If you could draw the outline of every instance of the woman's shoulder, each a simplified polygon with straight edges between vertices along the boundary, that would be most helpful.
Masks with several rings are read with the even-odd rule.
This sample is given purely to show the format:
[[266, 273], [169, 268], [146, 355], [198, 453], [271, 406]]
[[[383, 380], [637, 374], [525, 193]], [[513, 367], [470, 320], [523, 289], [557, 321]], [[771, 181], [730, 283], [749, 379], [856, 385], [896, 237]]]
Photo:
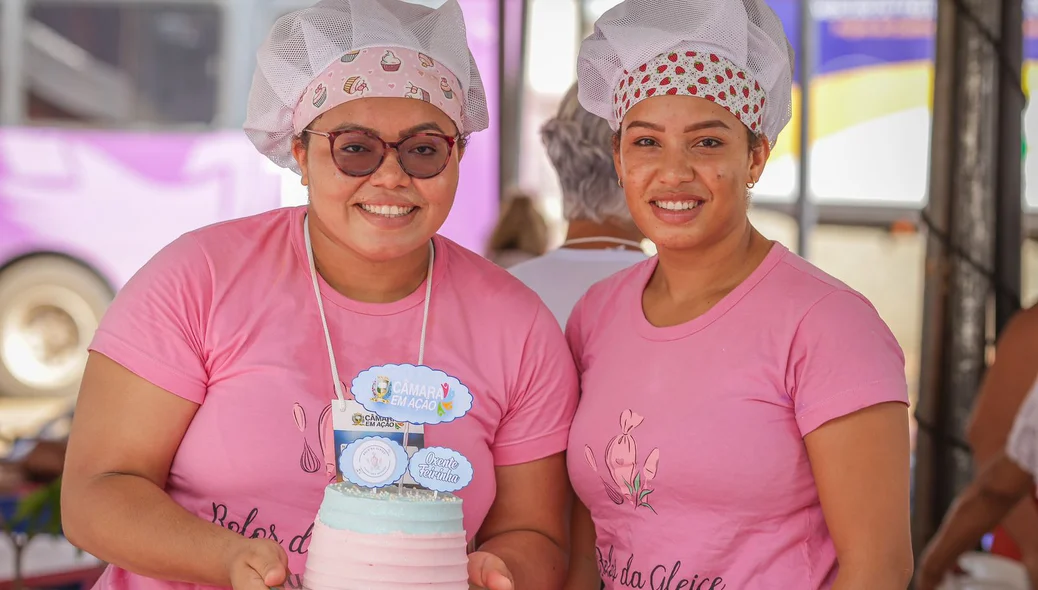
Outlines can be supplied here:
[[[762, 293], [769, 302], [769, 306], [787, 307], [783, 311], [786, 316], [792, 318], [800, 318], [821, 305], [847, 311], [875, 311], [875, 307], [867, 297], [841, 280], [828, 273], [809, 261], [790, 251], [779, 243], [775, 244], [777, 259], [774, 268], [761, 283]], [[782, 297], [772, 297], [780, 293]]]
[[[302, 234], [303, 211], [298, 208], [279, 208], [258, 214], [216, 223], [185, 233], [169, 245], [152, 260], [149, 265], [175, 266], [186, 265], [194, 272], [207, 271], [216, 282], [224, 277], [231, 278], [238, 275], [237, 271], [245, 265], [254, 269], [275, 266], [275, 259], [290, 254], [296, 246], [295, 233]], [[205, 265], [199, 264], [199, 256], [205, 260]]]
[[777, 278], [786, 285], [798, 288], [796, 294], [813, 295], [824, 295], [836, 291], [854, 291], [846, 283], [825, 271], [813, 263], [793, 252], [780, 243], [776, 242], [773, 247], [776, 251], [777, 257], [775, 268]]
[[1030, 307], [1021, 310], [1012, 316], [999, 339], [999, 349], [1008, 348], [1027, 350], [1033, 349], [1033, 343], [1038, 340], [1038, 303]]
[[298, 207], [283, 207], [261, 213], [211, 224], [187, 233], [184, 237], [197, 242], [203, 251], [225, 253], [235, 250], [248, 250], [265, 243], [274, 242], [281, 247], [287, 246], [291, 241], [294, 229], [302, 233], [302, 222], [306, 208]]
[[787, 250], [754, 296], [753, 320], [758, 329], [769, 330], [788, 347], [791, 368], [807, 366], [796, 360], [809, 357], [832, 360], [829, 362], [815, 362], [814, 366], [841, 366], [841, 370], [831, 374], [860, 377], [861, 382], [884, 374], [897, 383], [904, 381], [904, 353], [896, 337], [876, 306], [863, 294], [806, 260]]
[[185, 233], [164, 247], [141, 268], [121, 290], [120, 298], [125, 299], [132, 293], [140, 291], [160, 291], [166, 286], [171, 297], [189, 286], [195, 287], [199, 294], [208, 293], [207, 298], [215, 292], [224, 290], [232, 283], [241, 282], [241, 268], [273, 270], [283, 265], [277, 264], [276, 258], [291, 252], [292, 218], [298, 215], [301, 229], [301, 212], [294, 209], [276, 209], [263, 213], [213, 224]]

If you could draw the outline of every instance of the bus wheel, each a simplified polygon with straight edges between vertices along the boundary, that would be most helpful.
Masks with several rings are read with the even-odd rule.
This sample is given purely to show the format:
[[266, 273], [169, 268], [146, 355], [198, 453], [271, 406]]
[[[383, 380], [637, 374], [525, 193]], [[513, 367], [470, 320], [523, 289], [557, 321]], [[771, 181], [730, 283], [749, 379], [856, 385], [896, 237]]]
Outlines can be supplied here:
[[87, 347], [113, 295], [107, 283], [88, 268], [69, 259], [52, 255], [36, 255], [21, 260], [0, 271], [0, 395], [24, 397], [70, 397], [77, 394], [87, 355]]

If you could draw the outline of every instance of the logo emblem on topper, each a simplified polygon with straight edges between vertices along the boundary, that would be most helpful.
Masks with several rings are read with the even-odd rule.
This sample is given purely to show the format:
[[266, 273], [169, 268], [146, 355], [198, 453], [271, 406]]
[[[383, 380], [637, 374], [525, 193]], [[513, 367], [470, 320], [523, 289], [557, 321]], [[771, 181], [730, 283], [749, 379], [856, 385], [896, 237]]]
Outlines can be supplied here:
[[390, 391], [390, 378], [383, 375], [378, 375], [372, 385], [372, 392], [373, 396], [372, 401], [376, 403], [388, 403], [386, 397]]

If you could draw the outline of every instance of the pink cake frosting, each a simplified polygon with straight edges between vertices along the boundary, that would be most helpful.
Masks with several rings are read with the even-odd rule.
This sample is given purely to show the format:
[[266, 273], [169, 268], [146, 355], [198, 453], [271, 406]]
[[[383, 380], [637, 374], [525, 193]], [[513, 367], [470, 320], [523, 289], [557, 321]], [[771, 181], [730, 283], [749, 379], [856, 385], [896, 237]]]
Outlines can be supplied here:
[[468, 590], [465, 532], [446, 534], [415, 535], [398, 533], [384, 534], [366, 534], [330, 528], [318, 520], [314, 526], [307, 558], [304, 585], [309, 590]]

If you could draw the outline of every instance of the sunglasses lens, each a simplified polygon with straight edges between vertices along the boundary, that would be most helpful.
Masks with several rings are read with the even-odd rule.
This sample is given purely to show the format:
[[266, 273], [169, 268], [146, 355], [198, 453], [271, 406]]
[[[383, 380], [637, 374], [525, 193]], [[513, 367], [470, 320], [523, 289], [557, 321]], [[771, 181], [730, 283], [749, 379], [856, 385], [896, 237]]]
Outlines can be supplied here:
[[451, 153], [451, 145], [445, 138], [432, 135], [417, 135], [404, 140], [398, 148], [400, 162], [404, 171], [411, 176], [419, 179], [434, 177], [444, 170]]
[[379, 140], [367, 134], [359, 132], [348, 132], [340, 135], [336, 138], [333, 148], [333, 154], [337, 167], [345, 173], [354, 176], [363, 176], [373, 173], [379, 166], [384, 156], [384, 146]]
[[[397, 148], [399, 161], [404, 172], [415, 178], [423, 179], [434, 177], [443, 171], [451, 154], [451, 143], [446, 139], [440, 136], [419, 134], [405, 139]], [[383, 162], [386, 148], [379, 139], [362, 132], [346, 132], [336, 137], [333, 149], [333, 154], [337, 167], [343, 172], [352, 176], [366, 176], [375, 172]]]

